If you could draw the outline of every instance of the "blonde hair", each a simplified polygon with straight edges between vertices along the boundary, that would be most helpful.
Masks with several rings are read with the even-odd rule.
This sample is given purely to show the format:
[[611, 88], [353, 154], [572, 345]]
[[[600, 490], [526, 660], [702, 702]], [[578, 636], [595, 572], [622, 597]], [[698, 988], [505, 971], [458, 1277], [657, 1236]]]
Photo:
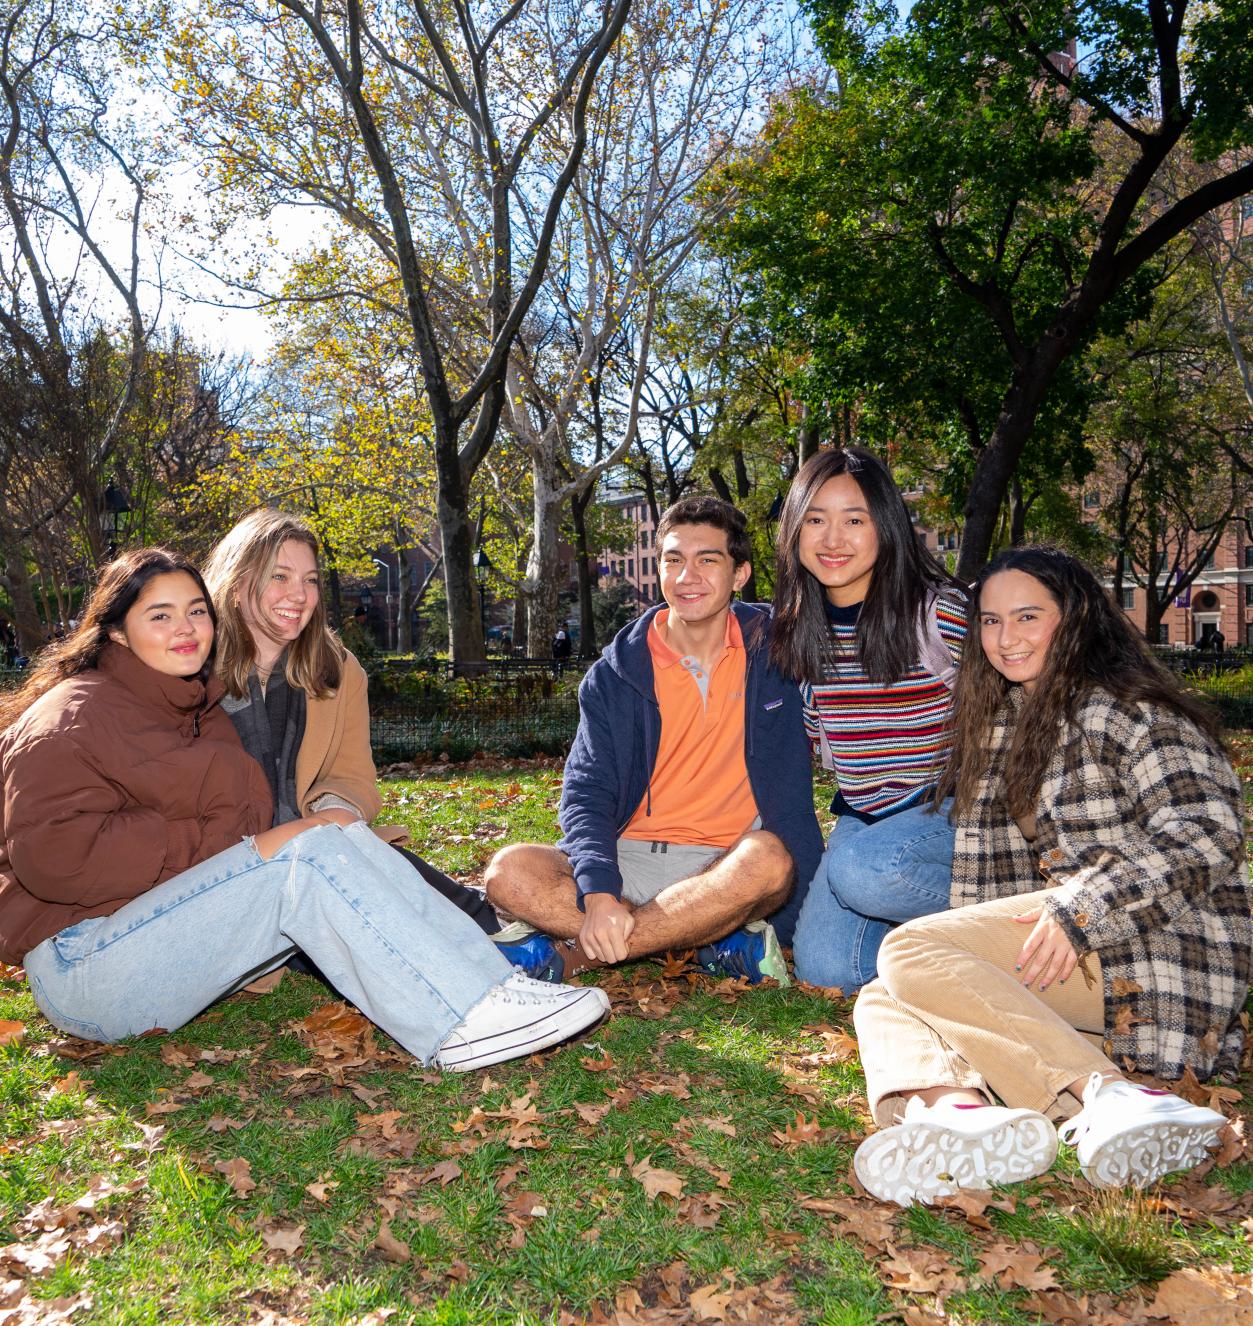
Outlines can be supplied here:
[[[253, 636], [241, 610], [241, 598], [247, 596], [258, 621], [260, 596], [274, 569], [282, 545], [290, 540], [306, 545], [317, 559], [320, 546], [310, 526], [300, 517], [264, 507], [245, 516], [216, 544], [203, 573], [218, 613], [217, 671], [229, 694], [237, 697], [246, 694], [249, 674], [255, 669], [256, 651]], [[288, 684], [316, 698], [325, 698], [341, 684], [345, 648], [329, 628], [323, 599], [320, 593], [309, 623], [288, 649], [285, 671]]]

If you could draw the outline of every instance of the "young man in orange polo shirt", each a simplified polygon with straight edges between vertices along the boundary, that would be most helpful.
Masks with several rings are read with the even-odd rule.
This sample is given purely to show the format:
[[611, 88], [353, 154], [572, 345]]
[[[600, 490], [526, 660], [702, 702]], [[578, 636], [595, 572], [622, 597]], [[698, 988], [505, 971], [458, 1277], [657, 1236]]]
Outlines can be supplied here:
[[689, 497], [668, 508], [657, 527], [663, 607], [652, 609], [618, 634], [580, 686], [580, 726], [565, 767], [560, 822], [564, 836], [557, 848], [525, 843], [506, 847], [490, 863], [485, 880], [491, 903], [524, 923], [496, 937], [503, 952], [531, 975], [559, 981], [564, 973], [672, 950], [697, 949], [699, 963], [713, 974], [787, 980], [779, 943], [790, 944], [796, 916], [824, 846], [813, 810], [809, 751], [802, 724], [799, 690], [768, 667], [768, 607], [731, 601], [752, 572], [744, 516], [714, 497]]

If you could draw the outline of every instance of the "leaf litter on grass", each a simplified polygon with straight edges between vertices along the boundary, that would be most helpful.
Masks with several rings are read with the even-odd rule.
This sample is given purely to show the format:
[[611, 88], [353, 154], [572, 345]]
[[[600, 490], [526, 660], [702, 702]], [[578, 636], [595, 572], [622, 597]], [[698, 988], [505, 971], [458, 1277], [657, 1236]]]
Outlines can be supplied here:
[[[847, 1161], [870, 1122], [860, 1093], [849, 1003], [828, 991], [749, 989], [739, 982], [709, 982], [678, 956], [598, 975], [616, 1014], [591, 1043], [458, 1079], [423, 1071], [352, 1010], [303, 977], [286, 978], [268, 994], [234, 999], [177, 1034], [113, 1048], [34, 1032], [40, 1055], [59, 1054], [67, 1096], [122, 1112], [140, 1140], [96, 1151], [105, 1170], [123, 1153], [141, 1167], [168, 1145], [179, 1150], [198, 1200], [222, 1203], [216, 1226], [229, 1238], [253, 1237], [265, 1264], [288, 1272], [259, 1295], [249, 1286], [234, 1301], [257, 1304], [255, 1320], [304, 1322], [317, 1313], [320, 1294], [340, 1280], [374, 1287], [372, 1304], [335, 1320], [406, 1319], [463, 1292], [501, 1322], [559, 1307], [566, 1322], [806, 1322], [839, 1279], [827, 1254], [835, 1248], [871, 1270], [884, 1295], [863, 1316], [922, 1326], [951, 1321], [1037, 1320], [1067, 1326], [1178, 1321], [1199, 1326], [1247, 1320], [1252, 1174], [1242, 1159], [1242, 1096], [1231, 1088], [1185, 1082], [1184, 1089], [1234, 1117], [1213, 1173], [1161, 1184], [1146, 1200], [1147, 1217], [1176, 1231], [1184, 1265], [1159, 1281], [1122, 1278], [1116, 1292], [1101, 1291], [1061, 1235], [1090, 1218], [1097, 1194], [1064, 1170], [1023, 1188], [948, 1198], [921, 1224], [859, 1192]], [[50, 1259], [40, 1279], [10, 1269], [30, 1321], [88, 1312], [89, 1290], [58, 1307], [29, 1293], [66, 1263], [47, 1250], [95, 1225], [122, 1227], [72, 1250], [80, 1281], [91, 1285], [90, 1261], [108, 1257], [153, 1219], [142, 1187], [104, 1198], [101, 1214], [65, 1230], [14, 1224], [11, 1233], [37, 1263], [40, 1238]], [[28, 1131], [29, 1145], [68, 1146], [92, 1130], [79, 1119], [43, 1117]], [[565, 1264], [582, 1266], [574, 1295], [557, 1289]], [[226, 1172], [234, 1164], [255, 1185], [239, 1196]], [[517, 792], [505, 785], [491, 813], [502, 816]], [[7, 1053], [32, 1054], [30, 1029]], [[213, 1044], [219, 1025], [236, 1038]]]

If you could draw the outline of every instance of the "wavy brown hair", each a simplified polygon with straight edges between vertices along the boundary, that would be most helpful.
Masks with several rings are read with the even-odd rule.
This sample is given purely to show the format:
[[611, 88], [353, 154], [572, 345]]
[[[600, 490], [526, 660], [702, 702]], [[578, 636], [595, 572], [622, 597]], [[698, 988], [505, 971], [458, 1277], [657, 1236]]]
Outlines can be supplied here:
[[[218, 543], [205, 566], [205, 578], [216, 601], [219, 614], [217, 671], [230, 695], [238, 697], [247, 693], [248, 678], [256, 663], [256, 646], [240, 607], [241, 598], [248, 597], [256, 616], [261, 592], [273, 572], [283, 543], [292, 541], [306, 545], [318, 559], [319, 543], [310, 526], [300, 517], [263, 507], [242, 518]], [[288, 649], [285, 673], [288, 684], [316, 698], [324, 698], [336, 690], [342, 680], [344, 647], [329, 627], [321, 591], [309, 622]]]
[[825, 589], [800, 562], [799, 541], [804, 521], [819, 489], [832, 478], [848, 474], [860, 487], [878, 538], [878, 554], [857, 627], [857, 645], [863, 670], [875, 681], [886, 685], [899, 680], [917, 662], [919, 630], [930, 594], [958, 584], [920, 543], [905, 502], [885, 463], [868, 451], [850, 448], [823, 451], [807, 460], [793, 480], [781, 512], [776, 543], [776, 579], [770, 650], [771, 663], [784, 675], [798, 682], [819, 682], [834, 647], [825, 607]]
[[997, 573], [1016, 570], [1037, 579], [1058, 606], [1061, 617], [1032, 693], [1024, 698], [1005, 761], [1004, 782], [1009, 812], [1020, 819], [1035, 812], [1042, 779], [1067, 722], [1072, 721], [1089, 693], [1099, 686], [1124, 703], [1148, 702], [1170, 709], [1197, 727], [1221, 751], [1223, 743], [1218, 719], [1208, 708], [1180, 690], [1168, 670], [1154, 658], [1141, 636], [1087, 567], [1071, 555], [1049, 546], [1011, 548], [996, 555], [977, 577], [968, 607], [968, 642], [954, 692], [952, 746], [936, 792], [936, 804], [951, 795], [955, 799], [954, 815], [969, 812], [991, 757], [990, 745], [993, 723], [1013, 684], [992, 666], [980, 644], [980, 601], [984, 585]]
[[[194, 564], [180, 554], [161, 548], [146, 548], [126, 552], [101, 568], [95, 586], [85, 604], [79, 626], [63, 640], [49, 645], [39, 653], [27, 681], [16, 692], [0, 697], [0, 732], [8, 729], [31, 705], [61, 682], [97, 666], [101, 653], [109, 642], [109, 630], [122, 628], [125, 618], [148, 583], [159, 575], [182, 572], [190, 576], [204, 594], [215, 629], [217, 621], [212, 600], [203, 578]], [[212, 650], [200, 676], [207, 676], [212, 667]]]

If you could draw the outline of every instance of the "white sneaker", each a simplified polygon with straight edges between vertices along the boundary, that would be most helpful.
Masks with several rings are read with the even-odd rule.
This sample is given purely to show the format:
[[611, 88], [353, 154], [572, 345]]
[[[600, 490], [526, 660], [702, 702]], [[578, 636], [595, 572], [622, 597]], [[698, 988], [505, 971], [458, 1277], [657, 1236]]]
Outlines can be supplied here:
[[1170, 1092], [1150, 1089], [1122, 1079], [1104, 1080], [1099, 1072], [1093, 1072], [1083, 1093], [1083, 1108], [1059, 1129], [1061, 1140], [1076, 1145], [1078, 1162], [1086, 1179], [1096, 1187], [1146, 1186], [1167, 1173], [1193, 1168], [1207, 1158], [1211, 1150], [1218, 1145], [1218, 1133], [1227, 1121], [1223, 1115], [1207, 1108], [1192, 1105]]
[[538, 982], [515, 970], [479, 1002], [445, 1040], [435, 1055], [434, 1064], [445, 1070], [463, 1072], [525, 1056], [569, 1038], [595, 1025], [609, 1012], [610, 1000], [600, 988]]
[[928, 1107], [915, 1095], [906, 1104], [903, 1121], [871, 1135], [859, 1147], [854, 1158], [854, 1169], [863, 1186], [878, 1199], [905, 1206], [968, 1189], [987, 1189], [993, 1184], [1021, 1181], [1046, 1172], [1056, 1156], [1058, 1138], [1052, 1123], [1039, 1112], [991, 1105], [967, 1107], [944, 1104]]

